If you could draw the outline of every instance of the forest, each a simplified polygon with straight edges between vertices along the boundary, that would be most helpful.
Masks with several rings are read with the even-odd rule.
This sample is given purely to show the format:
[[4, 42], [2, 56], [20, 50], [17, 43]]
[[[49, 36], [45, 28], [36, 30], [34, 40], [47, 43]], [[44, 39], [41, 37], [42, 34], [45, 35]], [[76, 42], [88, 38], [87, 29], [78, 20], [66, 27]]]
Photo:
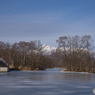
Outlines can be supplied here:
[[31, 41], [29, 42], [21, 41], [17, 43], [11, 44], [8, 42], [6, 42], [0, 41], [0, 57], [4, 59], [8, 64], [11, 69], [28, 70], [43, 70], [47, 68], [52, 68], [56, 66], [57, 67], [66, 68], [66, 70], [71, 71], [75, 71], [82, 72], [80, 71], [86, 72], [90, 72], [94, 73], [95, 71], [95, 54], [93, 50], [94, 50], [93, 41], [90, 35], [85, 35], [81, 37], [77, 35], [72, 37], [70, 36], [65, 36], [59, 37], [56, 41], [58, 45], [58, 49], [57, 47], [56, 52], [54, 52], [50, 55], [43, 55], [43, 52], [37, 53], [33, 52], [33, 50], [35, 50], [42, 46], [40, 40]]
[[41, 45], [40, 41], [34, 40], [36, 41], [24, 42], [26, 41], [21, 41], [18, 43], [11, 44], [7, 42], [5, 43], [2, 41], [0, 41], [0, 57], [4, 59], [8, 64], [11, 69], [27, 70], [44, 70], [46, 68], [51, 68], [52, 66], [51, 62], [52, 62], [50, 57], [49, 56], [45, 56], [41, 53], [37, 54], [32, 51], [40, 47]]
[[[68, 36], [67, 38], [67, 36], [59, 37], [59, 38], [56, 42], [58, 43], [58, 47], [60, 47], [56, 50], [58, 51], [56, 52], [59, 57], [60, 55], [59, 60], [61, 60], [61, 64], [63, 68], [64, 66], [67, 70], [71, 71], [86, 72], [90, 72], [94, 73], [95, 71], [95, 55], [94, 50], [93, 41], [90, 35], [85, 35], [81, 37], [77, 35], [73, 37]], [[61, 49], [59, 48], [63, 48], [63, 52]]]

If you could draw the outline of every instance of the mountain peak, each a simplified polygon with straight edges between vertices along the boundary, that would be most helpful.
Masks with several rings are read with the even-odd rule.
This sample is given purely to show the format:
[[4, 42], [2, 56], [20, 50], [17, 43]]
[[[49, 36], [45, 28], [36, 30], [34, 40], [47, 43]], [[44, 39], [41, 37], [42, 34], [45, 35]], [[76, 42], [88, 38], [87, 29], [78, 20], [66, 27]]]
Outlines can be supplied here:
[[45, 44], [39, 48], [33, 51], [36, 53], [43, 52], [43, 55], [50, 55], [54, 52], [56, 52], [56, 47], [49, 46], [46, 44]]
[[44, 44], [42, 47], [42, 49], [46, 47], [47, 45], [48, 44]]

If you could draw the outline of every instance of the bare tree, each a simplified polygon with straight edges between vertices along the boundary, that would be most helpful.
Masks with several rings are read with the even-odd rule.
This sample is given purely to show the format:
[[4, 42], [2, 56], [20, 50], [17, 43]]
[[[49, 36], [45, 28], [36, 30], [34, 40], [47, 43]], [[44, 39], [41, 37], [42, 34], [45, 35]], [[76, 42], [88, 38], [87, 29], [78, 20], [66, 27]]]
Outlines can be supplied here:
[[95, 53], [91, 52], [92, 48], [92, 43], [93, 41], [90, 35], [86, 35], [82, 37], [80, 37], [77, 35], [73, 37], [68, 36], [70, 37], [66, 37], [65, 41], [64, 38], [65, 37], [61, 37], [57, 40], [58, 46], [58, 47], [62, 47], [63, 45], [64, 51], [61, 50], [59, 54], [60, 55], [62, 56], [60, 60], [64, 60], [63, 63], [64, 65], [62, 66], [66, 66], [67, 70], [83, 71], [87, 71], [89, 72], [94, 70], [94, 68], [92, 68], [92, 67], [94, 63], [95, 57], [94, 59], [94, 54]]

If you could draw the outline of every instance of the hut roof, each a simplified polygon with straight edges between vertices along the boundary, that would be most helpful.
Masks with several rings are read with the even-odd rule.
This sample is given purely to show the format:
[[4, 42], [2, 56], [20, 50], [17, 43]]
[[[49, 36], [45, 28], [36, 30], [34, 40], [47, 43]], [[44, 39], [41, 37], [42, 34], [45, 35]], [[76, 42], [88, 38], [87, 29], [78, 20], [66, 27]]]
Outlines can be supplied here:
[[7, 67], [6, 63], [0, 60], [0, 67]]

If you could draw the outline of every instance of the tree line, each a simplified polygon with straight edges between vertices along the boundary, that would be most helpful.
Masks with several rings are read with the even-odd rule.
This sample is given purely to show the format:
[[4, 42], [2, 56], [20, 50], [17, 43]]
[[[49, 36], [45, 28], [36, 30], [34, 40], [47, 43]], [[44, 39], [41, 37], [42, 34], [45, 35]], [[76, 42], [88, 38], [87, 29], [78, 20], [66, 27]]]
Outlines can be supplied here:
[[31, 41], [29, 42], [21, 41], [17, 43], [9, 44], [11, 43], [7, 42], [0, 41], [0, 57], [4, 59], [8, 64], [10, 68], [13, 68], [23, 70], [41, 70], [47, 68], [51, 68], [56, 66], [59, 67], [65, 67], [67, 70], [72, 71], [78, 71], [91, 72], [95, 72], [95, 53], [91, 51], [94, 49], [93, 45], [93, 41], [90, 35], [85, 35], [81, 37], [77, 35], [72, 37], [70, 36], [63, 36], [58, 38], [60, 39], [56, 40], [56, 41], [58, 45], [58, 49], [57, 47], [56, 52], [52, 52], [52, 54], [50, 55], [43, 55], [43, 52], [35, 53], [34, 50], [35, 50], [42, 46], [40, 40]]
[[4, 59], [8, 64], [10, 68], [18, 69], [23, 70], [36, 70], [34, 69], [40, 70], [38, 69], [42, 70], [49, 67], [50, 69], [52, 66], [52, 61], [50, 57], [49, 56], [45, 56], [41, 53], [38, 54], [33, 52], [33, 50], [34, 50], [42, 46], [41, 42], [40, 41], [40, 40], [37, 41], [36, 39], [35, 41], [25, 42], [26, 41], [21, 41], [17, 43], [11, 44], [8, 42], [4, 43], [6, 42], [0, 41], [0, 57]]
[[68, 37], [66, 36], [59, 37], [59, 39], [55, 41], [58, 43], [58, 47], [59, 47], [57, 50], [56, 54], [54, 55], [56, 55], [58, 59], [57, 59], [60, 63], [61, 61], [61, 66], [66, 68], [67, 70], [72, 71], [78, 71], [91, 72], [95, 72], [95, 56], [94, 52], [91, 51], [94, 49], [93, 45], [93, 41], [90, 35], [85, 35], [81, 37], [77, 35], [73, 37], [69, 36]]

